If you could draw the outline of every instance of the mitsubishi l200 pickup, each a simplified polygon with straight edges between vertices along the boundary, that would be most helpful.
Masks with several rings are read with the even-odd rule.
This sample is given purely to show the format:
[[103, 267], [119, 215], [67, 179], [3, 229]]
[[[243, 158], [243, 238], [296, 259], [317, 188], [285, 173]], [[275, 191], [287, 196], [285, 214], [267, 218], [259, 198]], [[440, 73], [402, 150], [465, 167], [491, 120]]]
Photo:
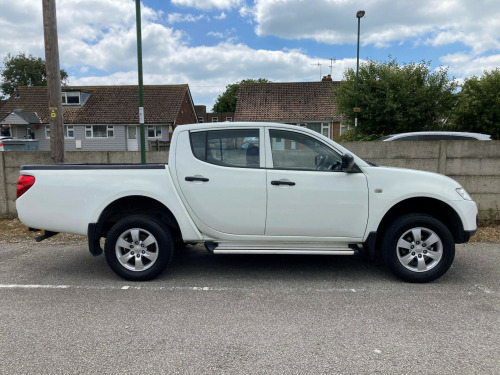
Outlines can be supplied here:
[[214, 254], [250, 254], [381, 255], [392, 272], [403, 280], [414, 282], [429, 282], [441, 276], [451, 267], [455, 254], [455, 244], [467, 242], [476, 231], [477, 207], [463, 187], [451, 178], [431, 172], [377, 166], [364, 161], [340, 145], [312, 130], [283, 123], [233, 123], [179, 125], [172, 136], [168, 164], [83, 164], [27, 165], [21, 167], [16, 205], [20, 220], [27, 226], [46, 231], [45, 236], [60, 232], [87, 235], [90, 253], [96, 256], [104, 253], [107, 262], [114, 272], [127, 280], [149, 280], [160, 274], [171, 262], [175, 248], [187, 243], [204, 243], [207, 250]]

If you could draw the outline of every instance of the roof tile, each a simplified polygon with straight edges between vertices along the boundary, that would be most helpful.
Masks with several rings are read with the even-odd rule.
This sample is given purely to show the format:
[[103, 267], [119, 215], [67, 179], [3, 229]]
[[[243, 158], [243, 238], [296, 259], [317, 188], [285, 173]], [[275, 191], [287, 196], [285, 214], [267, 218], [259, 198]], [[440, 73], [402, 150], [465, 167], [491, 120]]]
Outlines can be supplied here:
[[244, 83], [240, 85], [235, 115], [235, 121], [295, 122], [308, 121], [341, 121], [341, 115], [336, 113], [335, 95], [333, 90], [341, 85], [339, 81], [322, 81], [320, 82], [263, 83]]
[[[139, 102], [138, 95], [138, 86], [133, 85], [129, 86], [64, 86], [61, 91], [77, 91], [88, 92], [90, 96], [83, 106], [63, 106], [64, 124], [131, 124], [139, 122], [138, 111]], [[144, 85], [144, 97], [145, 119], [146, 124], [174, 123], [180, 110], [184, 96], [189, 89], [187, 84], [180, 85]], [[42, 123], [48, 123], [50, 114], [48, 108], [47, 87], [19, 87], [16, 95], [12, 95], [0, 109], [0, 119], [4, 118], [11, 112], [17, 109], [21, 109], [27, 111], [36, 112]]]

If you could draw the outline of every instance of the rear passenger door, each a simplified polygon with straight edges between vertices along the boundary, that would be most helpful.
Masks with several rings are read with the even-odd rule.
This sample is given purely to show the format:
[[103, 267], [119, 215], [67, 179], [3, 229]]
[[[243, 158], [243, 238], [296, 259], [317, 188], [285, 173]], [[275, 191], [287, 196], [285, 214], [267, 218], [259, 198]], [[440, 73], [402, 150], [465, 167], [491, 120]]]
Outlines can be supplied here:
[[176, 171], [183, 199], [194, 220], [199, 228], [206, 233], [207, 229], [229, 234], [246, 235], [264, 235], [266, 212], [266, 173], [263, 164], [264, 153], [261, 146], [263, 130], [256, 129], [231, 129], [182, 132], [178, 138], [176, 154]]

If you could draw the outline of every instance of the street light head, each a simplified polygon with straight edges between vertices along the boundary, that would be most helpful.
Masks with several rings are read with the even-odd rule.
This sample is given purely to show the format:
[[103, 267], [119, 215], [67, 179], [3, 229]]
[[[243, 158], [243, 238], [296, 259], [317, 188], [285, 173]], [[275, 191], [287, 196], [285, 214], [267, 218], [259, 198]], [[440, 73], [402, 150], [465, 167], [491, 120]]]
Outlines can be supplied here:
[[365, 11], [364, 10], [360, 10], [356, 13], [356, 17], [359, 19], [363, 17], [364, 17], [365, 13]]

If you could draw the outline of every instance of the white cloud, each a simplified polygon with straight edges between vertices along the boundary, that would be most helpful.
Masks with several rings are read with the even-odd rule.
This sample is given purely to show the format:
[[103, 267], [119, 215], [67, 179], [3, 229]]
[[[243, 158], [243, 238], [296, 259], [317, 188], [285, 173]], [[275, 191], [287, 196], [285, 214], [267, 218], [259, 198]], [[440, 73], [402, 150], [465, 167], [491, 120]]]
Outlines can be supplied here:
[[189, 14], [173, 13], [169, 13], [167, 19], [169, 24], [171, 24], [183, 22], [196, 22], [202, 19], [211, 20], [208, 16], [203, 14], [196, 16]]
[[[223, 92], [227, 84], [250, 78], [266, 78], [276, 82], [319, 80], [319, 67], [312, 64], [322, 63], [322, 75], [329, 74], [328, 61], [309, 56], [301, 49], [274, 51], [252, 48], [236, 41], [237, 30], [231, 29], [223, 31], [215, 29], [208, 35], [224, 40], [215, 46], [189, 46], [187, 35], [161, 23], [163, 14], [150, 8], [142, 6], [142, 27], [144, 82], [148, 84], [177, 84], [188, 83], [196, 103], [212, 106], [216, 97]], [[131, 0], [58, 0], [57, 5], [60, 59], [62, 67], [73, 73], [68, 79], [72, 85], [137, 84], [136, 30], [135, 25], [135, 2]], [[468, 22], [466, 17], [452, 17], [454, 28], [438, 21], [446, 9], [453, 5], [453, 1], [442, 0], [436, 8], [437, 16], [422, 13], [422, 9], [411, 4], [401, 4], [387, 0], [374, 0], [366, 4], [367, 17], [361, 21], [364, 43], [384, 45], [412, 38], [418, 39], [419, 43], [440, 46], [453, 42], [476, 46], [469, 52], [444, 56], [440, 62], [450, 66], [450, 73], [458, 76], [481, 75], [483, 70], [490, 70], [500, 65], [500, 54], [486, 56], [478, 51], [494, 48], [500, 34], [499, 26], [472, 13]], [[253, 19], [260, 35], [274, 35], [292, 39], [309, 38], [330, 43], [355, 43], [356, 25], [355, 10], [362, 8], [356, 3], [347, 7], [345, 0], [317, 0], [318, 6], [311, 7], [310, 1], [288, 0], [257, 0], [253, 8], [241, 7], [239, 13]], [[21, 51], [44, 57], [41, 1], [30, 0], [0, 1], [0, 27], [2, 34], [0, 41], [0, 59], [8, 52], [14, 55]], [[333, 66], [333, 80], [340, 80], [345, 69], [356, 65], [356, 59], [338, 59]], [[402, 19], [377, 8], [373, 5], [397, 7]], [[241, 1], [206, 1], [211, 4], [231, 4], [236, 7]], [[485, 25], [491, 29], [479, 40], [476, 33]], [[493, 5], [491, 17], [495, 17], [497, 5]], [[479, 20], [475, 26], [474, 17]]]
[[231, 9], [241, 4], [242, 0], [171, 0], [172, 4], [182, 6], [191, 7], [204, 10], [216, 8], [217, 9]]
[[210, 36], [221, 39], [225, 37], [225, 34], [221, 32], [216, 32], [210, 31], [212, 32], [208, 32], [207, 35]]
[[256, 0], [252, 10], [245, 7], [239, 10], [242, 16], [252, 16], [256, 24], [256, 33], [261, 36], [272, 35], [286, 39], [310, 39], [331, 44], [354, 43], [357, 36], [356, 29], [357, 21], [355, 16], [357, 9], [364, 9], [366, 14], [362, 21], [362, 43], [383, 46], [421, 38], [425, 43], [435, 46], [459, 42], [470, 48], [477, 54], [494, 49], [500, 49], [500, 3], [496, 0], [441, 0], [399, 1], [387, 0], [357, 1], [333, 0], [316, 0], [313, 7], [309, 0]]
[[214, 18], [218, 20], [222, 20], [227, 18], [227, 14], [225, 12], [221, 12], [221, 14], [217, 16], [214, 16]]
[[207, 33], [208, 36], [214, 37], [219, 39], [223, 39], [227, 42], [234, 42], [238, 39], [237, 37], [233, 35], [236, 31], [236, 30], [237, 29], [233, 28], [231, 29], [227, 29], [223, 32], [213, 31]]
[[440, 60], [442, 63], [450, 67], [450, 73], [459, 77], [481, 76], [484, 71], [490, 71], [500, 67], [500, 54], [498, 54], [487, 56], [476, 56], [460, 53], [443, 56]]
[[[218, 35], [215, 29], [213, 36], [221, 36], [224, 41], [214, 46], [188, 46], [186, 35], [160, 23], [163, 14], [143, 6], [142, 29], [144, 82], [148, 84], [179, 84], [188, 83], [197, 104], [206, 104], [210, 109], [217, 96], [223, 92], [227, 84], [250, 78], [265, 78], [275, 81], [309, 81], [319, 79], [319, 70], [310, 64], [319, 61], [297, 50], [272, 51], [261, 49], [253, 49], [242, 43], [236, 43], [233, 36], [236, 30], [228, 29]], [[57, 9], [60, 59], [62, 67], [72, 72], [69, 79], [71, 85], [137, 84], [136, 30], [135, 25], [135, 7], [133, 1], [111, 0], [86, 0], [87, 7], [82, 6], [82, 0], [59, 0]], [[0, 39], [0, 51], [15, 53], [19, 50], [29, 52], [36, 56], [44, 57], [42, 18], [40, 2], [19, 0], [6, 6], [0, 2], [0, 20], [3, 24], [3, 31], [10, 37]], [[337, 78], [341, 79], [342, 62], [336, 62]], [[346, 61], [351, 67], [356, 61]]]

